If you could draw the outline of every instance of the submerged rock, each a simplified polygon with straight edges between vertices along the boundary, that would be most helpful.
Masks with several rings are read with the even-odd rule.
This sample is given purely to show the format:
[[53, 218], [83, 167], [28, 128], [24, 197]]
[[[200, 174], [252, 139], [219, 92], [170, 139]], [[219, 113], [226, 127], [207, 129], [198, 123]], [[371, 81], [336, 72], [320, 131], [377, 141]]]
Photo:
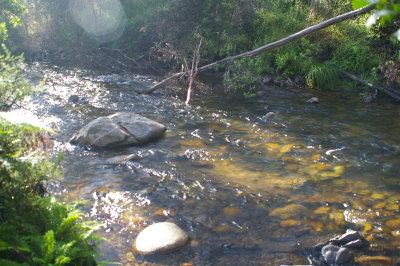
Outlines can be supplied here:
[[354, 250], [363, 248], [369, 245], [368, 241], [356, 231], [348, 229], [345, 234], [332, 238], [327, 241], [323, 243], [319, 243], [315, 245], [311, 248], [310, 253], [312, 260], [318, 265], [322, 264], [323, 265], [354, 265], [354, 256], [350, 249]]
[[333, 245], [327, 245], [322, 248], [321, 253], [322, 256], [325, 262], [329, 265], [347, 265], [353, 263], [354, 263], [354, 257], [352, 253], [348, 249], [344, 247], [340, 247]]
[[290, 204], [283, 207], [272, 210], [269, 214], [271, 216], [278, 217], [283, 219], [287, 219], [295, 217], [302, 215], [307, 212], [307, 208], [302, 205], [298, 204]]
[[397, 220], [390, 220], [386, 222], [386, 226], [390, 228], [391, 229], [393, 229], [400, 228], [400, 219], [395, 219]]
[[307, 103], [315, 103], [313, 104], [319, 103], [319, 98], [317, 97], [313, 97], [309, 99], [308, 98]]
[[261, 120], [269, 120], [275, 117], [276, 115], [276, 113], [271, 111], [265, 114], [265, 115], [261, 117]]
[[146, 255], [151, 254], [164, 254], [171, 253], [177, 251], [181, 249], [187, 244], [189, 240], [189, 236], [179, 227], [175, 224], [170, 222], [161, 222], [149, 226], [139, 233], [134, 243], [134, 247], [138, 252]]
[[158, 138], [162, 136], [166, 129], [165, 126], [157, 122], [144, 117], [132, 112], [121, 112], [105, 117], [100, 117], [92, 121], [86, 125], [77, 133], [71, 138], [70, 143], [75, 144], [86, 145], [96, 147], [110, 147], [132, 145], [140, 145], [150, 140]]
[[369, 245], [368, 241], [356, 231], [349, 229], [348, 229], [345, 234], [342, 235], [331, 239], [328, 241], [332, 244], [340, 246], [344, 246], [352, 248], [360, 248]]
[[131, 161], [139, 159], [139, 155], [135, 154], [130, 154], [128, 155], [120, 155], [109, 158], [104, 161], [104, 164], [117, 165], [124, 164], [128, 162], [129, 161]]
[[393, 265], [393, 260], [390, 258], [382, 256], [361, 256], [355, 260], [358, 265], [363, 266], [389, 266]]

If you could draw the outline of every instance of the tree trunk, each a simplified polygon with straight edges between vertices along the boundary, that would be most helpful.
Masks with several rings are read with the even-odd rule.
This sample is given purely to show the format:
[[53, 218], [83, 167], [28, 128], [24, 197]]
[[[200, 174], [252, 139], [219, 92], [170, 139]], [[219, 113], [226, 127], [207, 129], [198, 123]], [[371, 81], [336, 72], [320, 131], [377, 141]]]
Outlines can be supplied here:
[[[237, 55], [229, 57], [223, 59], [207, 65], [198, 68], [198, 73], [212, 68], [218, 65], [225, 64], [231, 61], [237, 60], [243, 57], [247, 56], [251, 57], [273, 49], [287, 44], [293, 42], [310, 34], [340, 22], [346, 20], [365, 14], [374, 9], [375, 5], [370, 5], [344, 14], [343, 14], [325, 21], [313, 26], [309, 27], [282, 39], [266, 45], [244, 53]], [[167, 78], [147, 89], [142, 93], [149, 94], [159, 88], [166, 83], [172, 80], [189, 74], [189, 71], [177, 73]]]

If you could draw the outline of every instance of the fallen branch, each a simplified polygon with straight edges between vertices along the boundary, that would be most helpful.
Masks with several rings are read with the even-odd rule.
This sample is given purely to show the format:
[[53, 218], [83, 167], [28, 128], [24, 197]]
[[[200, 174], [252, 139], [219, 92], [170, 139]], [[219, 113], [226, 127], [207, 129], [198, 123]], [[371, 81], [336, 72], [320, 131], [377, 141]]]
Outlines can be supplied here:
[[202, 41], [202, 39], [200, 39], [199, 43], [196, 47], [193, 56], [192, 63], [192, 67], [190, 71], [189, 81], [189, 85], [187, 94], [187, 98], [185, 102], [186, 105], [188, 105], [191, 97], [192, 88], [195, 77], [196, 78], [198, 71], [198, 66], [200, 59], [200, 49]]
[[[317, 31], [346, 20], [365, 14], [374, 9], [375, 5], [371, 5], [343, 14], [325, 21], [313, 26], [309, 27], [298, 32], [288, 36], [282, 39], [258, 48], [241, 54], [229, 57], [223, 59], [207, 65], [198, 68], [198, 73], [212, 68], [218, 65], [225, 64], [231, 61], [237, 60], [241, 58], [246, 56], [250, 57], [255, 56], [278, 47], [282, 46], [295, 41]], [[149, 94], [159, 88], [163, 85], [172, 80], [189, 74], [190, 71], [183, 72], [177, 73], [167, 78], [147, 89], [142, 93]]]
[[389, 89], [391, 88], [386, 88], [375, 86], [371, 83], [356, 76], [348, 72], [343, 70], [340, 70], [338, 71], [346, 77], [356, 81], [370, 88], [378, 90], [390, 96], [395, 99], [400, 101], [400, 92], [395, 90]]

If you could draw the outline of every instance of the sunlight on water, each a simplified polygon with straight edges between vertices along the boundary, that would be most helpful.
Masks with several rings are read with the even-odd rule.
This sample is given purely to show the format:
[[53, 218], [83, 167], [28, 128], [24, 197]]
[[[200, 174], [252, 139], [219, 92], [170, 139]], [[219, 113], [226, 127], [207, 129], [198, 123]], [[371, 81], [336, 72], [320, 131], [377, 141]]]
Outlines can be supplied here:
[[[336, 99], [337, 95], [332, 94], [318, 105], [307, 105], [305, 92], [271, 88], [269, 98], [253, 102], [232, 103], [215, 96], [197, 99], [189, 109], [179, 100], [163, 95], [137, 95], [134, 90], [151, 84], [150, 78], [130, 74], [122, 75], [104, 75], [74, 71], [46, 69], [44, 74], [47, 78], [48, 91], [36, 94], [29, 105], [44, 118], [57, 119], [57, 149], [63, 151], [66, 157], [63, 163], [65, 178], [60, 184], [60, 194], [67, 201], [82, 200], [89, 216], [105, 225], [101, 235], [110, 240], [102, 244], [101, 251], [105, 260], [134, 264], [148, 261], [132, 251], [131, 243], [140, 230], [154, 222], [173, 221], [182, 226], [192, 237], [192, 245], [181, 252], [155, 260], [154, 264], [173, 265], [190, 262], [196, 265], [227, 265], [234, 260], [239, 265], [270, 263], [274, 265], [285, 264], [305, 264], [305, 260], [298, 252], [297, 242], [309, 247], [351, 228], [360, 231], [371, 243], [370, 254], [378, 254], [399, 259], [400, 233], [399, 205], [400, 201], [399, 175], [400, 131], [397, 121], [400, 107], [387, 103], [388, 107], [377, 105], [366, 106], [358, 103], [358, 98]], [[93, 150], [66, 144], [71, 135], [90, 120], [116, 111], [132, 111], [164, 123], [168, 128], [165, 138], [143, 146], [109, 150]], [[138, 159], [120, 164], [107, 164], [110, 158], [132, 154]], [[276, 113], [273, 118], [264, 119], [264, 105], [269, 105]]]

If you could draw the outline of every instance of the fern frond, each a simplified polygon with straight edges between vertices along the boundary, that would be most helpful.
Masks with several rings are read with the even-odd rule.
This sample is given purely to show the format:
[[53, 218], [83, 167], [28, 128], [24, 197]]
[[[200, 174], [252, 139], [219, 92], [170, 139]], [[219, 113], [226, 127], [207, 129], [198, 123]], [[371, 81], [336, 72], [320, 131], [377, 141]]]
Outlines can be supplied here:
[[60, 237], [66, 233], [67, 232], [72, 230], [78, 220], [80, 220], [83, 215], [83, 213], [79, 210], [75, 210], [71, 212], [69, 212], [67, 217], [62, 220], [61, 224], [57, 227], [57, 231], [56, 232], [58, 237]]
[[71, 258], [69, 257], [64, 256], [61, 256], [57, 257], [55, 261], [55, 265], [58, 266], [65, 265], [71, 262]]
[[54, 231], [50, 230], [44, 235], [43, 239], [44, 241], [42, 245], [43, 252], [45, 261], [50, 262], [53, 260], [54, 254], [54, 250], [56, 243], [54, 235]]
[[65, 244], [61, 246], [57, 249], [56, 254], [57, 257], [66, 256], [70, 253], [71, 247], [73, 247], [76, 243], [76, 241], [72, 241], [70, 242]]

